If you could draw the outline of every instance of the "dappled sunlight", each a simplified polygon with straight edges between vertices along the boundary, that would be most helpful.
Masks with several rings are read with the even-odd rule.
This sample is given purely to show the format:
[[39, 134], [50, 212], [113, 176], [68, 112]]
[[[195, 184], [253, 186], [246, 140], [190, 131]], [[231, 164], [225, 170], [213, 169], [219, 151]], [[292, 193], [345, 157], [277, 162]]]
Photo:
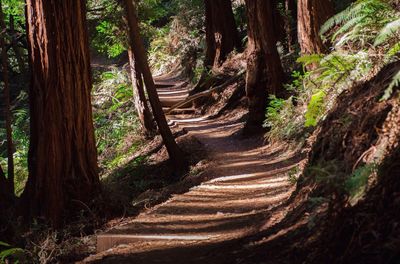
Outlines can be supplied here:
[[[222, 147], [222, 151], [217, 154], [218, 163], [210, 172], [211, 179], [184, 194], [174, 196], [166, 202], [142, 214], [133, 221], [108, 232], [99, 237], [99, 248], [105, 249], [115, 245], [144, 240], [153, 241], [171, 241], [167, 243], [174, 243], [178, 241], [197, 241], [197, 243], [213, 243], [218, 240], [238, 237], [248, 233], [257, 223], [261, 226], [272, 208], [280, 204], [290, 196], [292, 188], [285, 173], [296, 166], [301, 159], [294, 158], [294, 154], [285, 152], [281, 149], [267, 149], [249, 144], [244, 141], [238, 145], [226, 143], [232, 133], [244, 125], [236, 120], [229, 120], [220, 123], [205, 117], [200, 118], [178, 119], [171, 118], [170, 121], [184, 127], [191, 133], [204, 138], [205, 144], [219, 144], [219, 142], [226, 142]], [[253, 227], [249, 227], [248, 221], [254, 221]], [[240, 172], [233, 175], [232, 172]], [[156, 248], [157, 243], [153, 243]]]
[[208, 184], [202, 185], [198, 188], [209, 190], [218, 190], [235, 189], [239, 189], [237, 190], [244, 189], [258, 189], [262, 188], [264, 189], [281, 187], [282, 186], [288, 185], [288, 181], [283, 181], [281, 182], [269, 183], [249, 184], [243, 184], [243, 183], [239, 185], [214, 185]]

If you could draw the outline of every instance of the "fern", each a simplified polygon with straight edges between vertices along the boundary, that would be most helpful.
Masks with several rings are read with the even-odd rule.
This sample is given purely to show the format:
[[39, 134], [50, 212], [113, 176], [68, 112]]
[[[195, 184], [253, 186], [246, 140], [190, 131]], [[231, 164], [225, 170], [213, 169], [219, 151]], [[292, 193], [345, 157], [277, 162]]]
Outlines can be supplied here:
[[382, 101], [390, 99], [390, 98], [392, 95], [395, 87], [399, 87], [400, 85], [400, 71], [398, 71], [397, 74], [395, 74], [391, 82], [388, 87], [385, 91], [383, 97], [381, 99]]
[[317, 54], [312, 54], [310, 55], [304, 55], [297, 59], [297, 62], [303, 64], [305, 67], [312, 64], [316, 63], [320, 63], [320, 62], [324, 57], [323, 55]]
[[349, 202], [353, 205], [357, 203], [357, 201], [361, 199], [366, 189], [368, 184], [368, 180], [371, 174], [376, 171], [376, 165], [374, 164], [367, 164], [365, 165], [360, 167], [356, 169], [353, 173], [345, 182], [345, 189], [348, 194], [350, 197]]
[[396, 55], [400, 53], [400, 42], [397, 43], [389, 49], [387, 53], [386, 54], [386, 58], [387, 62], [389, 60]]
[[394, 21], [387, 24], [379, 33], [375, 40], [374, 46], [376, 46], [380, 45], [384, 42], [388, 40], [390, 38], [394, 36], [394, 34], [400, 31], [400, 19], [398, 19]]
[[335, 31], [331, 37], [332, 41], [337, 41], [339, 45], [350, 42], [359, 42], [363, 45], [367, 44], [370, 40], [375, 38], [378, 31], [390, 21], [397, 19], [396, 12], [388, 2], [381, 0], [360, 0], [355, 3], [343, 11], [337, 14], [324, 23], [320, 31], [321, 35], [327, 34], [332, 29], [337, 26], [341, 27]]
[[11, 263], [19, 263], [19, 260], [17, 259], [22, 259], [25, 252], [26, 251], [21, 248], [14, 248], [10, 245], [4, 242], [0, 241], [0, 245], [1, 247], [5, 247], [7, 249], [1, 250], [0, 251], [0, 263], [9, 263], [7, 259], [14, 258], [14, 262]]
[[320, 91], [318, 92], [312, 96], [311, 100], [307, 108], [307, 111], [305, 115], [306, 120], [305, 123], [305, 127], [309, 127], [316, 126], [319, 120], [319, 118], [324, 111], [324, 100], [326, 96], [326, 94], [324, 91]]

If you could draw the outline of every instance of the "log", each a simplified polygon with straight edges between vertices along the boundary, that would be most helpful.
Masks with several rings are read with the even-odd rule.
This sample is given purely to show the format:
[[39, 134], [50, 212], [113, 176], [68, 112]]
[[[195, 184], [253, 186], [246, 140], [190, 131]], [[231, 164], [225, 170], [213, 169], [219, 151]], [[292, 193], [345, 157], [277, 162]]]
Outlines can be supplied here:
[[223, 89], [232, 84], [238, 80], [245, 74], [246, 70], [241, 70], [238, 74], [228, 80], [224, 83], [218, 86], [206, 91], [197, 94], [192, 96], [190, 96], [185, 100], [174, 105], [166, 112], [166, 114], [170, 114], [175, 109], [194, 101], [194, 100], [211, 95], [213, 93]]

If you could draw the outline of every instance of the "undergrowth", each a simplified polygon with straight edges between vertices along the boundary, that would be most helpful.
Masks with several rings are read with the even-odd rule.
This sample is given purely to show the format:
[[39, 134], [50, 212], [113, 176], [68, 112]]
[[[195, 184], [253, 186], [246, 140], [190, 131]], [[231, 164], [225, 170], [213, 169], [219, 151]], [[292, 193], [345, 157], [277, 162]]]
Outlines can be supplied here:
[[140, 131], [140, 123], [136, 114], [133, 99], [133, 92], [128, 74], [124, 69], [116, 68], [112, 68], [108, 71], [97, 74], [96, 82], [93, 93], [93, 104], [94, 110], [93, 115], [97, 141], [97, 146], [99, 157], [100, 167], [106, 171], [116, 168], [123, 163], [125, 159], [134, 153], [143, 141]]
[[[300, 134], [310, 135], [306, 132], [311, 132], [333, 107], [339, 94], [359, 83], [369, 80], [385, 65], [399, 59], [400, 45], [400, 13], [393, 1], [375, 0], [358, 0], [348, 8], [337, 14], [326, 22], [321, 29], [321, 36], [332, 43], [331, 53], [325, 54], [316, 54], [300, 57], [297, 61], [303, 65], [303, 73], [297, 71], [292, 73], [293, 82], [286, 85], [286, 89], [295, 95], [287, 99], [271, 98], [266, 113], [265, 127], [271, 128], [266, 136], [271, 140], [297, 141], [302, 138]], [[386, 100], [392, 96], [393, 88], [400, 83], [400, 72], [395, 76], [381, 99]]]

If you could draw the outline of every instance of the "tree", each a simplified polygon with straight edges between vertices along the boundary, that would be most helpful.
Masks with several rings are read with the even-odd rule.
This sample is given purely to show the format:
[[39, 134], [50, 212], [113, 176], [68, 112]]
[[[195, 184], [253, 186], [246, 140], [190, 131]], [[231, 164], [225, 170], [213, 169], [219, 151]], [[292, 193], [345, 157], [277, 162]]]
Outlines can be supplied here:
[[[149, 138], [153, 137], [156, 132], [156, 127], [154, 123], [154, 119], [148, 105], [143, 83], [142, 73], [138, 65], [138, 63], [130, 46], [128, 49], [128, 53], [130, 69], [131, 81], [133, 89], [134, 100], [135, 108], [138, 114], [139, 119], [145, 136]], [[126, 16], [124, 16], [124, 22], [128, 31], [129, 36], [129, 25], [128, 20]]]
[[276, 0], [272, 1], [256, 0], [246, 0], [248, 21], [248, 51], [246, 85], [246, 91], [249, 107], [249, 117], [246, 124], [244, 132], [251, 133], [261, 129], [265, 116], [265, 111], [268, 99], [268, 95], [272, 95], [283, 96], [283, 89], [282, 85], [284, 77], [284, 74], [281, 62], [277, 49], [277, 32], [275, 32], [278, 27], [274, 25], [274, 19], [277, 15]]
[[334, 14], [334, 6], [331, 0], [298, 0], [298, 37], [302, 55], [317, 54], [322, 54], [327, 50], [323, 43], [319, 33], [322, 25], [330, 17]]
[[231, 0], [205, 0], [206, 26], [206, 52], [205, 65], [207, 68], [218, 67], [225, 61], [227, 57], [235, 48], [240, 49], [241, 45], [233, 13]]
[[62, 218], [75, 212], [80, 206], [90, 203], [99, 190], [99, 183], [97, 161], [97, 154], [92, 117], [92, 109], [90, 97], [92, 82], [86, 24], [86, 11], [85, 0], [71, 0], [67, 1], [47, 0], [27, 0], [27, 27], [29, 47], [29, 56], [32, 73], [29, 94], [31, 125], [30, 129], [29, 170], [29, 177], [22, 199], [25, 210], [29, 216], [37, 216], [47, 218], [56, 228], [63, 224]]
[[10, 27], [11, 43], [19, 69], [20, 73], [25, 73], [25, 65], [21, 49], [18, 45], [17, 34], [15, 28], [14, 16], [12, 15], [10, 15], [9, 20]]
[[297, 8], [295, 0], [284, 0], [284, 6], [285, 10], [284, 19], [284, 27], [286, 34], [286, 42], [287, 48], [289, 53], [295, 52], [295, 44], [297, 36], [296, 23]]
[[136, 110], [143, 130], [146, 137], [151, 138], [155, 133], [156, 128], [153, 121], [153, 117], [148, 105], [143, 85], [143, 80], [141, 71], [140, 71], [134, 56], [133, 52], [130, 48], [128, 51], [130, 68], [132, 87], [133, 86], [134, 101]]
[[[12, 120], [10, 102], [10, 92], [8, 70], [8, 57], [4, 35], [0, 31], [0, 46], [1, 50], [2, 70], [4, 87], [3, 92], [3, 96], [5, 104], [4, 112], [6, 127], [7, 151], [8, 158], [7, 177], [8, 192], [14, 193], [14, 170], [13, 147], [12, 130], [11, 126]], [[2, 1], [0, 1], [0, 24], [1, 28], [6, 29], [6, 26], [4, 21], [4, 17], [2, 9]]]
[[125, 7], [129, 28], [129, 39], [131, 47], [137, 66], [141, 71], [147, 91], [154, 116], [171, 161], [179, 172], [185, 164], [184, 154], [183, 153], [176, 143], [169, 127], [160, 102], [154, 82], [147, 59], [146, 51], [140, 36], [140, 32], [134, 6], [132, 0], [124, 0]]

